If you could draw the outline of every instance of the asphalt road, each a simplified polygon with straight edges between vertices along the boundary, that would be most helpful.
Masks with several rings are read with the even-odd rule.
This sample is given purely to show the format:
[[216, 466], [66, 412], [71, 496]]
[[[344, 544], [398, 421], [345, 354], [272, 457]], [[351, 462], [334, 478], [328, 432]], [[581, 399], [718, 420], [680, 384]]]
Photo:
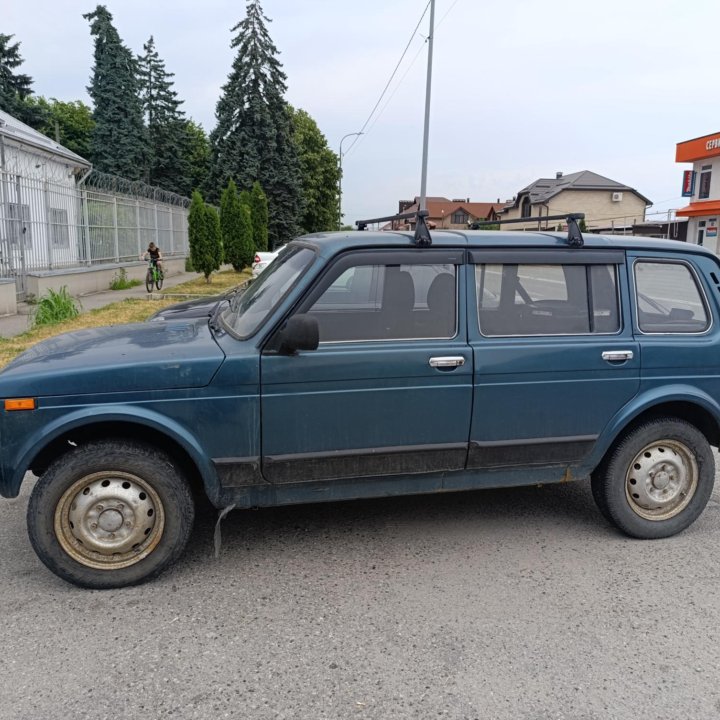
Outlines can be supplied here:
[[74, 588], [49, 573], [35, 557], [24, 529], [28, 487], [20, 498], [0, 502], [0, 719], [236, 718], [254, 719], [437, 718], [539, 720], [720, 718], [720, 492], [694, 527], [672, 539], [652, 542], [632, 541], [612, 530], [596, 510], [586, 483], [568, 485], [235, 512], [224, 521], [221, 558], [213, 559], [214, 516], [206, 511], [200, 515], [188, 552], [177, 566], [149, 585], [117, 591], [87, 591]]

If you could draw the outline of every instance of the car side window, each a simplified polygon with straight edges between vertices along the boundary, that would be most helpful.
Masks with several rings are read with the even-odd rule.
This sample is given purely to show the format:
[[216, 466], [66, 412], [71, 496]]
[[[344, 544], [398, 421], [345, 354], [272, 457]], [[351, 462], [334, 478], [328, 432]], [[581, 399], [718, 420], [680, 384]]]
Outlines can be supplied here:
[[456, 266], [449, 264], [375, 264], [371, 265], [357, 264], [324, 279], [324, 290], [307, 311], [318, 319], [321, 342], [372, 341], [406, 339], [449, 339], [457, 334], [457, 281]]
[[492, 337], [593, 334], [616, 333], [620, 330], [620, 320], [616, 266], [600, 264], [478, 264], [475, 269], [480, 329], [483, 335]]
[[709, 315], [696, 278], [689, 266], [684, 263], [649, 261], [635, 261], [634, 270], [638, 329], [644, 333], [695, 333], [705, 331], [709, 326]]

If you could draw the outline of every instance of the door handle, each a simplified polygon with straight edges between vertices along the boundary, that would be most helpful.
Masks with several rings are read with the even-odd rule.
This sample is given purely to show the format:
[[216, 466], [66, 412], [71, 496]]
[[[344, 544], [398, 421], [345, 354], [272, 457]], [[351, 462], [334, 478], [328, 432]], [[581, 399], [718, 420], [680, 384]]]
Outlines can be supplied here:
[[437, 368], [452, 368], [461, 366], [465, 364], [465, 358], [462, 356], [444, 356], [440, 357], [431, 357], [429, 360], [429, 366]]
[[633, 350], [614, 350], [610, 351], [602, 351], [602, 359], [609, 362], [618, 362], [625, 361], [633, 359], [634, 355]]

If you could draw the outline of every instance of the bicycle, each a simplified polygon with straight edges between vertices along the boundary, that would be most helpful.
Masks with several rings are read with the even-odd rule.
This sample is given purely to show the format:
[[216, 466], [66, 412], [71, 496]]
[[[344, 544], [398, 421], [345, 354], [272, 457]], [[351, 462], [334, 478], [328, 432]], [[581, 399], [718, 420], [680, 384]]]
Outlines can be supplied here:
[[153, 291], [153, 287], [155, 285], [158, 291], [162, 289], [164, 277], [162, 270], [157, 267], [156, 261], [150, 259], [148, 262], [148, 269], [145, 282], [147, 292], [150, 293]]

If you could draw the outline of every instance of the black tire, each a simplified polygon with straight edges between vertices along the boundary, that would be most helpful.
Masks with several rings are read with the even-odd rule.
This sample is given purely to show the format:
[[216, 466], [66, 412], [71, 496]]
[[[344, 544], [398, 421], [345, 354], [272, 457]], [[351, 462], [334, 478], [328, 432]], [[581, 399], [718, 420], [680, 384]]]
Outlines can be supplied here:
[[145, 282], [147, 292], [150, 293], [153, 291], [154, 279], [152, 271], [150, 268], [147, 272]]
[[595, 501], [602, 514], [613, 524], [629, 536], [644, 539], [664, 538], [677, 534], [692, 524], [703, 511], [712, 493], [714, 482], [714, 458], [708, 441], [696, 427], [686, 421], [670, 417], [661, 417], [644, 423], [628, 433], [610, 449], [601, 464], [592, 475], [592, 490]]
[[158, 274], [156, 282], [156, 286], [158, 291], [162, 289], [164, 277], [162, 272], [158, 270]]
[[31, 495], [27, 513], [28, 531], [33, 548], [42, 562], [59, 577], [78, 586], [96, 589], [117, 588], [140, 583], [156, 576], [178, 559], [186, 546], [194, 521], [194, 504], [188, 483], [166, 454], [154, 447], [133, 441], [103, 440], [81, 446], [54, 461], [38, 481]]

